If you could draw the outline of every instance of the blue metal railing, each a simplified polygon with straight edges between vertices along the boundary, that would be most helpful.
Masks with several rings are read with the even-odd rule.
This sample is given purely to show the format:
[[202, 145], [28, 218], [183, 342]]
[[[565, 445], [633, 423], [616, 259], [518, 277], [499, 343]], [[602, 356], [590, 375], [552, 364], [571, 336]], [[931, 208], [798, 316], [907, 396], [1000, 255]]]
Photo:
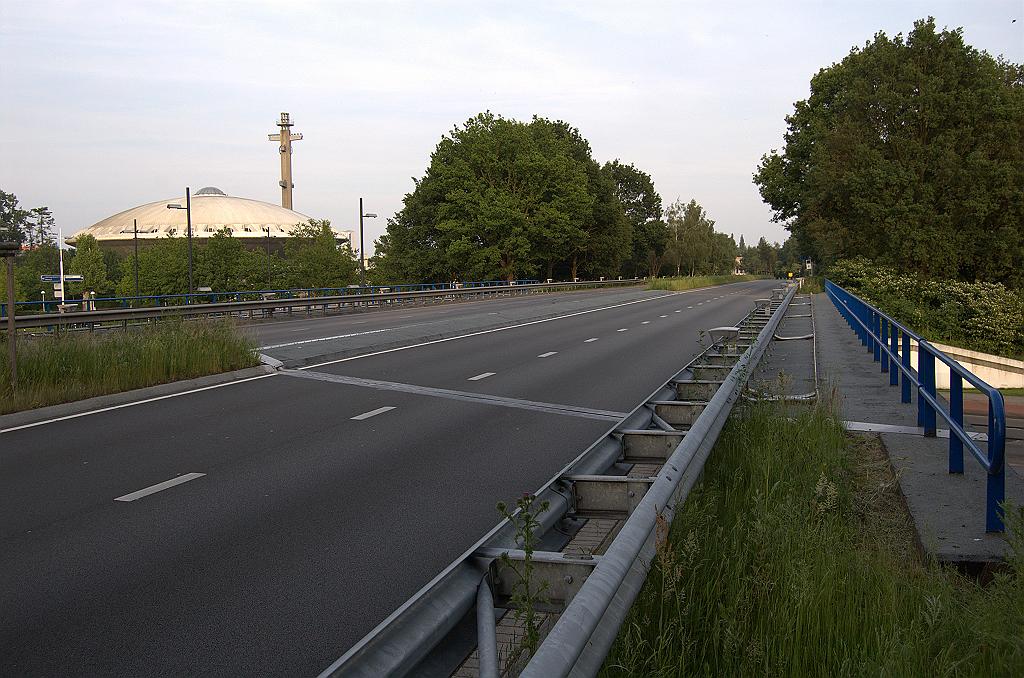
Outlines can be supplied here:
[[[1005, 471], [1004, 466], [1006, 422], [1003, 396], [998, 390], [985, 382], [928, 342], [880, 310], [839, 286], [826, 279], [826, 293], [881, 367], [882, 373], [888, 373], [890, 386], [899, 384], [899, 373], [903, 374], [901, 396], [902, 403], [910, 403], [912, 389], [917, 391], [918, 426], [922, 427], [926, 436], [936, 436], [937, 415], [949, 424], [948, 473], [964, 473], [964, 450], [965, 446], [987, 472], [986, 532], [1004, 532], [1002, 503], [1005, 497]], [[983, 453], [976, 441], [964, 428], [963, 384], [965, 380], [989, 398], [988, 419], [987, 454]], [[936, 391], [936, 359], [950, 369], [950, 395], [948, 412], [938, 399]], [[918, 344], [918, 368], [916, 373], [911, 366], [911, 340]]]
[[[119, 297], [102, 297], [89, 300], [93, 309], [110, 309], [182, 305], [192, 303], [213, 303], [250, 300], [257, 300], [271, 294], [280, 299], [369, 294], [375, 294], [385, 290], [396, 292], [453, 289], [457, 286], [462, 289], [509, 285], [508, 281], [502, 280], [388, 285], [380, 286], [325, 288], [297, 288], [218, 292], [200, 292], [189, 294], [150, 295]], [[57, 313], [59, 300], [48, 300], [15, 302], [15, 314]], [[525, 279], [514, 281], [515, 285], [537, 284], [540, 280]], [[0, 303], [0, 318], [7, 315], [6, 303]], [[67, 302], [82, 303], [82, 299], [68, 297]]]

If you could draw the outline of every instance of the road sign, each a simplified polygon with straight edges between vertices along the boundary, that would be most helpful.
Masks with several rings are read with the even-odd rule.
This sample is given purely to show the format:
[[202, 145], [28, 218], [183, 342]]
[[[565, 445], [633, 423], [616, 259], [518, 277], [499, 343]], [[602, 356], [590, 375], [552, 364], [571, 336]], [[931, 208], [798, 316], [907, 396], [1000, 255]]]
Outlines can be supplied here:
[[[54, 275], [41, 275], [39, 279], [43, 282], [61, 283], [61, 275], [52, 274]], [[63, 277], [65, 282], [80, 282], [84, 281], [84, 276], [79, 274], [67, 274]]]

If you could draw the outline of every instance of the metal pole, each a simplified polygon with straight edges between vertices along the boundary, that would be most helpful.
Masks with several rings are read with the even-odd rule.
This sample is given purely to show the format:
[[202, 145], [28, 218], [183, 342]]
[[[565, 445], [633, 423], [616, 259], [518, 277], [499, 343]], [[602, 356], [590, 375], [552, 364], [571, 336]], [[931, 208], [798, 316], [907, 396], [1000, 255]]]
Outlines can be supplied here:
[[193, 283], [193, 242], [191, 218], [190, 203], [190, 188], [186, 186], [186, 201], [187, 223], [188, 249], [188, 268], [189, 296], [186, 303], [191, 303], [192, 299], [191, 296], [194, 290]]
[[11, 379], [12, 391], [16, 386], [17, 382], [15, 314], [14, 271], [14, 256], [5, 257], [7, 268], [7, 291], [8, 305], [7, 309], [8, 325], [8, 339]]
[[140, 297], [139, 271], [138, 238], [137, 219], [133, 219], [134, 241], [134, 266], [135, 288], [135, 296]]
[[363, 198], [359, 198], [359, 215], [360, 237], [359, 259], [360, 265], [360, 284], [362, 288], [366, 286], [365, 276], [364, 253], [364, 219]]
[[272, 272], [271, 251], [270, 228], [269, 225], [266, 229], [267, 235], [267, 244], [266, 242], [267, 256], [268, 290], [272, 289]]

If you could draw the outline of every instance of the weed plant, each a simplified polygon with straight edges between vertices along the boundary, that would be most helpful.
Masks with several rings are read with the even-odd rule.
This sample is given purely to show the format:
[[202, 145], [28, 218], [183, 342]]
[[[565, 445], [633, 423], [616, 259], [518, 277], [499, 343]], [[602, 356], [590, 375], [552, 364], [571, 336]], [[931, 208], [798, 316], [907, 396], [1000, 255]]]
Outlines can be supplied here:
[[[659, 526], [657, 554], [646, 583], [625, 622], [601, 673], [606, 676], [1024, 676], [1024, 563], [1019, 542], [1009, 565], [985, 587], [951, 570], [919, 560], [911, 527], [884, 451], [875, 439], [848, 437], [828, 407], [802, 412], [767, 403], [750, 407], [730, 420], [711, 456], [703, 480], [676, 515], [671, 527]], [[1020, 535], [1022, 519], [1018, 509], [1009, 517]]]
[[7, 356], [6, 338], [0, 342], [0, 353], [5, 357], [0, 372], [0, 414], [71, 401], [256, 365], [255, 343], [228, 321], [168, 321], [124, 331], [63, 333], [38, 337], [18, 337], [18, 388], [13, 390]]
[[679, 291], [721, 285], [731, 283], [763, 279], [763, 276], [747, 275], [717, 275], [713, 276], [692, 276], [665, 278], [656, 278], [649, 281], [647, 290], [662, 290]]

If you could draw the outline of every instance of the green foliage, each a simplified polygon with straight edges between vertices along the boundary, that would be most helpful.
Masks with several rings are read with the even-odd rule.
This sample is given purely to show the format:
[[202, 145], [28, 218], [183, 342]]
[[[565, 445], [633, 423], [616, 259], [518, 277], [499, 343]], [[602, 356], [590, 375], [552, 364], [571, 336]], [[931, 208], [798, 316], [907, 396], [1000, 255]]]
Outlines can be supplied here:
[[838, 262], [829, 267], [828, 276], [833, 282], [855, 293], [930, 340], [979, 351], [1011, 356], [1024, 354], [1024, 293], [1010, 289], [999, 283], [970, 283], [957, 281], [924, 279], [872, 264], [868, 259], [861, 257]]
[[737, 247], [731, 236], [714, 231], [715, 221], [710, 219], [702, 206], [692, 199], [687, 203], [678, 200], [669, 207], [666, 214], [667, 226], [669, 237], [666, 256], [667, 261], [675, 270], [675, 275], [722, 275], [730, 273], [734, 267]]
[[848, 439], [834, 410], [823, 407], [799, 413], [777, 404], [761, 404], [730, 420], [711, 454], [702, 480], [676, 514], [669, 531], [663, 519], [657, 531], [657, 552], [646, 583], [634, 604], [604, 665], [603, 676], [1007, 676], [1024, 674], [1024, 554], [1018, 537], [1011, 565], [984, 588], [953, 570], [919, 562], [911, 526], [883, 450], [876, 444]]
[[629, 225], [616, 198], [614, 177], [593, 160], [588, 142], [567, 123], [535, 117], [529, 124], [483, 112], [440, 139], [424, 177], [415, 181], [415, 190], [404, 198], [404, 207], [388, 224], [387, 233], [378, 240], [374, 265], [377, 278], [395, 283], [461, 279], [513, 278], [543, 274], [553, 278], [557, 268], [566, 267], [569, 274], [614, 275], [629, 250]]
[[538, 528], [542, 525], [536, 517], [550, 508], [550, 502], [544, 501], [535, 507], [536, 495], [525, 494], [517, 500], [514, 510], [510, 510], [505, 502], [498, 502], [496, 506], [499, 513], [515, 527], [515, 543], [525, 552], [522, 561], [512, 560], [506, 552], [501, 555], [501, 564], [512, 572], [515, 578], [510, 599], [513, 606], [515, 619], [523, 625], [524, 634], [519, 645], [508, 654], [505, 672], [510, 672], [522, 656], [532, 656], [540, 644], [540, 634], [537, 605], [543, 601], [548, 582], [537, 583], [534, 578], [533, 555], [539, 540]]
[[26, 232], [30, 213], [20, 208], [17, 197], [12, 194], [0, 190], [0, 241], [23, 243], [26, 239]]
[[656, 278], [660, 273], [669, 239], [668, 227], [663, 220], [662, 199], [655, 189], [650, 175], [634, 167], [616, 160], [605, 165], [605, 169], [615, 181], [617, 198], [632, 229], [632, 257], [626, 270], [628, 275], [636, 276], [644, 275]]
[[[70, 273], [83, 275], [84, 279], [83, 283], [76, 283], [76, 285], [86, 290], [95, 292], [99, 296], [105, 296], [113, 291], [113, 286], [107, 276], [107, 265], [98, 243], [92, 235], [86, 234], [78, 237], [74, 254], [67, 267]], [[67, 292], [69, 296], [71, 283], [67, 283], [68, 287]]]
[[23, 301], [30, 301], [43, 300], [41, 292], [45, 292], [47, 299], [52, 299], [52, 284], [40, 282], [40, 275], [55, 274], [59, 271], [59, 253], [55, 244], [47, 244], [19, 253], [15, 260], [15, 273], [16, 299]]
[[652, 290], [666, 290], [679, 291], [720, 285], [761, 279], [761, 276], [751, 275], [729, 275], [701, 276], [690, 276], [675, 278], [657, 278], [649, 281], [647, 289]]
[[936, 31], [934, 19], [916, 21], [910, 34], [891, 38], [880, 32], [862, 48], [854, 48], [843, 61], [822, 70], [811, 79], [811, 97], [798, 103], [788, 121], [784, 152], [764, 155], [754, 178], [765, 201], [775, 210], [775, 220], [785, 222], [805, 251], [821, 264], [858, 256], [927, 276], [1002, 282], [1012, 287], [1024, 287], [1024, 84], [1024, 67], [995, 58], [964, 43], [961, 29]]
[[[169, 321], [121, 332], [95, 333], [65, 333], [36, 337], [20, 337], [18, 343], [18, 388], [13, 390], [7, 360], [0, 367], [0, 414], [40, 407], [256, 365], [255, 342], [243, 335], [229, 321]], [[5, 357], [8, 351], [5, 339], [0, 341], [0, 349]]]
[[341, 287], [354, 282], [357, 277], [358, 265], [354, 254], [348, 244], [339, 246], [328, 220], [311, 219], [307, 224], [300, 225], [291, 231], [291, 238], [285, 242], [285, 258], [286, 264], [284, 275], [287, 286], [293, 288], [318, 288]]

